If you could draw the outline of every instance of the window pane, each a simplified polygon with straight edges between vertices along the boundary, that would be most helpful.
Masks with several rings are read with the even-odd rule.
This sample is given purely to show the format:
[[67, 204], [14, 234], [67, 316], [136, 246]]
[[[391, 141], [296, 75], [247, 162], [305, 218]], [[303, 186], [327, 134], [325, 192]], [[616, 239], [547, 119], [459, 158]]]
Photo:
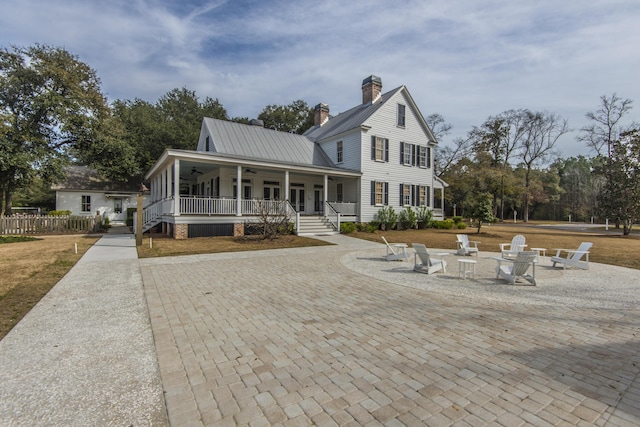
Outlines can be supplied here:
[[398, 106], [397, 125], [403, 127], [405, 126], [405, 106], [401, 104], [398, 104]]

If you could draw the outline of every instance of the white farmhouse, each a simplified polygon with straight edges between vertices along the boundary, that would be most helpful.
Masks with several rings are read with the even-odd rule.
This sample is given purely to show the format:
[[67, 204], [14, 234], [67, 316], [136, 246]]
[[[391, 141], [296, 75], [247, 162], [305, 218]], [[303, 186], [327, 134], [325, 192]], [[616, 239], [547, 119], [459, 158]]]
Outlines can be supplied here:
[[362, 103], [334, 117], [330, 117], [328, 104], [320, 104], [315, 107], [315, 125], [302, 136], [264, 128], [261, 121], [255, 120], [248, 125], [208, 118], [204, 118], [196, 151], [167, 149], [145, 177], [150, 183], [150, 204], [145, 208], [143, 230], [161, 225], [162, 231], [178, 238], [219, 235], [243, 235], [245, 224], [254, 221], [258, 210], [269, 204], [290, 211], [299, 235], [337, 232], [341, 221], [367, 222], [373, 220], [381, 206], [392, 206], [398, 213], [407, 206], [431, 208], [436, 219], [442, 219], [445, 183], [434, 175], [433, 154], [437, 141], [406, 87], [402, 86], [383, 94], [381, 78], [372, 75], [364, 80], [362, 86]]

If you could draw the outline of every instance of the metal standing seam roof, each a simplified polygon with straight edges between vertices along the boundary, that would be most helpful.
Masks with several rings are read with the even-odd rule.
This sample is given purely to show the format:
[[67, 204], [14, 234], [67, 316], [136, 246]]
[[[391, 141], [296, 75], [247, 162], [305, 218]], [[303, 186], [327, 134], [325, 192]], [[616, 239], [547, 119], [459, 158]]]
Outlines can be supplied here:
[[396, 93], [403, 89], [403, 85], [380, 96], [378, 100], [370, 104], [362, 104], [352, 108], [331, 118], [323, 126], [315, 126], [306, 131], [303, 135], [314, 141], [316, 141], [334, 136], [350, 130], [358, 128], [372, 115], [389, 99]]
[[247, 125], [239, 123], [210, 118], [204, 118], [205, 124], [212, 140], [211, 151], [234, 156], [302, 165], [336, 168], [334, 164], [317, 144], [306, 137], [301, 135], [273, 130], [258, 126]]

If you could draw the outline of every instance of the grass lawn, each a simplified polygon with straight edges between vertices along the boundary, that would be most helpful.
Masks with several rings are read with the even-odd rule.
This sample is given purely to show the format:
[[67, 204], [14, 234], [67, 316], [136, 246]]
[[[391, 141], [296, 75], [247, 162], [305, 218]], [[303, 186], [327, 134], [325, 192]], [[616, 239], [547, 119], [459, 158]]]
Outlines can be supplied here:
[[427, 248], [456, 249], [456, 234], [469, 234], [469, 239], [481, 242], [478, 246], [480, 251], [499, 252], [499, 243], [510, 243], [513, 236], [517, 234], [525, 235], [528, 248], [541, 247], [547, 249], [547, 256], [555, 255], [554, 248], [577, 249], [580, 243], [584, 241], [594, 242], [590, 255], [590, 261], [607, 264], [622, 266], [640, 270], [640, 236], [636, 234], [629, 236], [618, 234], [601, 235], [596, 232], [569, 231], [557, 229], [543, 228], [530, 223], [532, 225], [483, 225], [479, 235], [476, 228], [469, 228], [462, 230], [440, 230], [430, 229], [426, 230], [380, 231], [373, 233], [356, 232], [350, 236], [378, 242], [382, 242], [380, 236], [383, 235], [390, 242], [399, 242], [411, 244], [412, 242], [425, 244]]
[[[9, 331], [71, 268], [90, 246], [94, 244], [99, 237], [75, 236], [51, 236], [43, 237], [33, 241], [13, 242], [0, 244], [0, 293], [0, 339], [4, 337]], [[78, 253], [74, 254], [74, 243], [78, 243]], [[3, 241], [14, 241], [19, 239], [3, 239]]]
[[145, 235], [142, 245], [138, 247], [138, 258], [162, 257], [166, 256], [243, 251], [303, 247], [310, 246], [318, 246], [327, 245], [328, 243], [315, 239], [290, 235], [285, 236], [280, 236], [273, 240], [263, 240], [255, 236], [247, 236], [243, 238], [229, 237], [207, 237], [195, 238], [184, 240], [176, 240], [172, 238], [162, 237], [152, 237], [152, 248], [150, 248], [149, 237]]

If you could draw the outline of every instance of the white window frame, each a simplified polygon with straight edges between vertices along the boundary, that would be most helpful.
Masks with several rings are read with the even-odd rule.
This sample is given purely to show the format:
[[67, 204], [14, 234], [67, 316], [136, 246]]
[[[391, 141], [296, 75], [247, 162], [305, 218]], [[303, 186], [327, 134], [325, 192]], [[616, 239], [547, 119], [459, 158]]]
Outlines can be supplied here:
[[419, 187], [418, 202], [418, 206], [427, 206], [427, 187], [425, 186], [420, 185]]
[[385, 139], [380, 137], [375, 136], [375, 160], [378, 161], [384, 162], [385, 160], [385, 154], [384, 156], [385, 148]]
[[81, 195], [81, 212], [88, 213], [86, 212], [91, 212], [91, 195]]
[[385, 183], [381, 181], [375, 181], [375, 194], [374, 199], [376, 207], [377, 206], [383, 206], [384, 204], [384, 191]]
[[418, 149], [418, 166], [422, 168], [427, 168], [427, 147], [425, 146], [418, 146], [417, 151]]
[[339, 164], [343, 163], [343, 141], [338, 141], [336, 146], [337, 154], [337, 163]]
[[413, 186], [409, 184], [403, 184], [402, 205], [405, 206], [411, 206], [412, 204], [412, 188]]
[[403, 146], [403, 165], [413, 166], [413, 158], [414, 148], [415, 144], [407, 143], [405, 142]]
[[403, 128], [406, 126], [406, 106], [402, 104], [397, 104], [397, 126]]
[[344, 192], [343, 183], [337, 183], [336, 186], [336, 194], [337, 202], [343, 202], [344, 198]]

